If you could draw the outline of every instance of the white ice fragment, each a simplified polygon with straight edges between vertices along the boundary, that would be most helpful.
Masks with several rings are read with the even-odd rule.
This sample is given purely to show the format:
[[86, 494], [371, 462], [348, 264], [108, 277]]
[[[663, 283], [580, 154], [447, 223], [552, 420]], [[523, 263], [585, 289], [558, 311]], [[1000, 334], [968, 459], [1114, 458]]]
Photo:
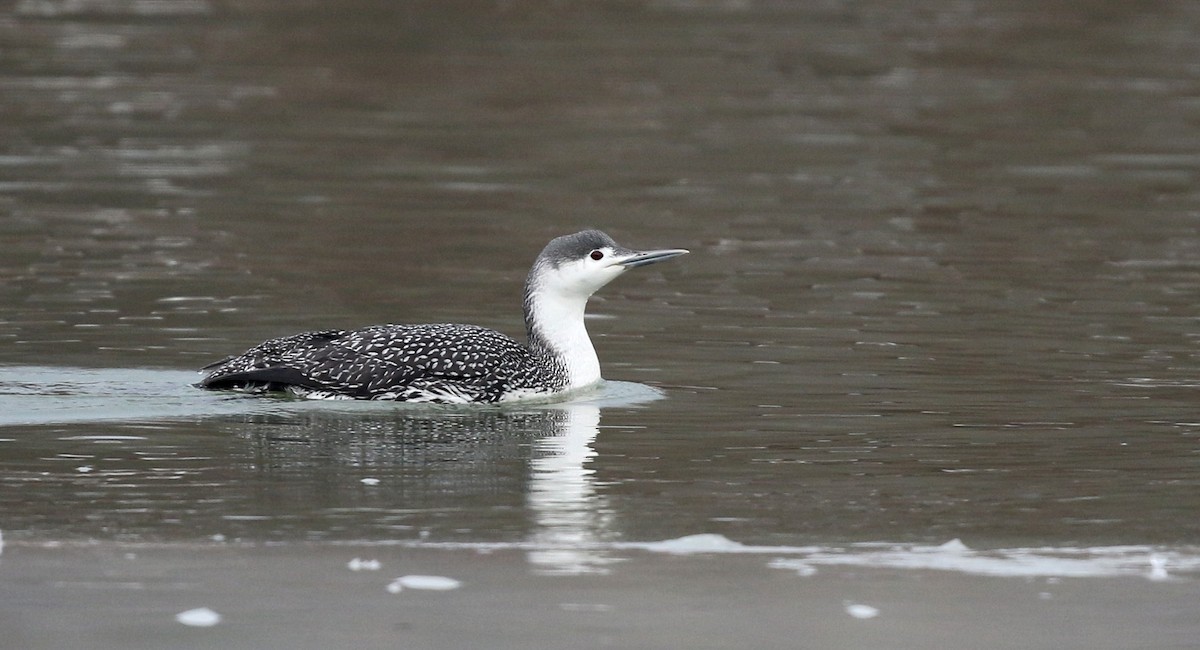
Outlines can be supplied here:
[[220, 543], [226, 541], [225, 535], [218, 533], [213, 535], [209, 538], [214, 542]]
[[[933, 546], [872, 543], [857, 544], [846, 548], [796, 549], [800, 558], [775, 560], [768, 566], [792, 570], [794, 561], [815, 566], [846, 566], [883, 567], [896, 569], [953, 571], [974, 575], [1032, 578], [1045, 577], [1048, 585], [1057, 584], [1062, 577], [1103, 577], [1125, 575], [1137, 575], [1156, 580], [1168, 579], [1167, 563], [1177, 574], [1193, 564], [1200, 565], [1200, 556], [1179, 561], [1176, 554], [1158, 553], [1144, 547], [1044, 548], [1021, 548], [980, 551], [970, 549], [957, 550], [958, 543]], [[1147, 557], [1160, 558], [1149, 562], [1147, 567]]]
[[1169, 580], [1170, 577], [1166, 569], [1166, 559], [1159, 555], [1151, 555], [1149, 559], [1150, 569], [1149, 573], [1147, 577], [1151, 580], [1156, 581], [1162, 581]]
[[221, 615], [209, 608], [205, 607], [201, 607], [178, 613], [175, 618], [179, 623], [190, 626], [197, 627], [210, 627], [219, 623], [221, 619]]
[[456, 589], [462, 585], [460, 581], [449, 577], [426, 575], [408, 575], [397, 578], [386, 587], [390, 593], [398, 593], [405, 588], [420, 590], [446, 591]]
[[380, 484], [380, 479], [376, 478], [369, 477], [361, 479], [361, 483], [370, 486], [374, 486]]
[[851, 616], [860, 619], [868, 619], [876, 617], [879, 613], [878, 609], [872, 606], [858, 603], [845, 603], [845, 611]]
[[777, 558], [770, 561], [767, 565], [772, 568], [791, 570], [795, 571], [800, 577], [809, 577], [814, 575], [818, 572], [817, 568], [802, 560], [790, 558]]
[[959, 538], [955, 538], [937, 547], [939, 549], [937, 550], [959, 552], [964, 552], [970, 550]]
[[347, 566], [352, 571], [376, 571], [381, 569], [381, 563], [376, 559], [362, 559], [356, 557], [349, 561]]
[[696, 534], [673, 539], [645, 544], [651, 550], [675, 554], [712, 553], [724, 553], [735, 552], [746, 549], [744, 545], [719, 534]]
[[87, 465], [83, 465], [75, 468], [77, 472], [82, 473], [89, 473], [93, 471], [94, 467]]

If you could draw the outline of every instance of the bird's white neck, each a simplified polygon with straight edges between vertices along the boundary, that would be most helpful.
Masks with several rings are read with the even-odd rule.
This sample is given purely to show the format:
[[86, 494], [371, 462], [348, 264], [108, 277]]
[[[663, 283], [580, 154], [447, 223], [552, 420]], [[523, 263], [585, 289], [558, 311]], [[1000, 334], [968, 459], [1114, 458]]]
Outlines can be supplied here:
[[567, 390], [581, 388], [595, 383], [601, 379], [600, 364], [584, 323], [584, 315], [588, 297], [552, 291], [538, 286], [531, 286], [526, 288], [525, 315], [531, 347], [534, 351], [552, 355], [565, 365], [567, 372]]

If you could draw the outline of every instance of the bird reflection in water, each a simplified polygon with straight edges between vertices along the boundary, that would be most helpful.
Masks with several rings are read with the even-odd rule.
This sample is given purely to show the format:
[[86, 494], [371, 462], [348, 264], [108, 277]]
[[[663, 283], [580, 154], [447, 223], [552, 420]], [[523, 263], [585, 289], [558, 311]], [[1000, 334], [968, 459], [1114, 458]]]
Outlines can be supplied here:
[[[267, 416], [249, 416], [237, 426], [239, 435], [252, 441], [245, 468], [253, 471], [243, 482], [243, 492], [259, 495], [248, 507], [256, 513], [269, 512], [270, 530], [257, 532], [274, 537], [297, 537], [425, 545], [497, 545], [525, 549], [528, 561], [538, 573], [573, 574], [604, 572], [611, 561], [607, 549], [612, 537], [613, 514], [595, 479], [596, 440], [603, 406], [632, 406], [661, 397], [657, 390], [637, 384], [610, 382], [593, 398], [528, 409], [403, 409], [372, 403], [303, 403], [298, 411]], [[262, 482], [262, 490], [244, 490], [246, 481]]]
[[535, 525], [530, 541], [532, 546], [527, 555], [529, 562], [542, 572], [558, 574], [603, 573], [610, 562], [601, 544], [611, 523], [611, 514], [603, 496], [597, 493], [593, 469], [587, 465], [596, 455], [593, 444], [599, 430], [600, 408], [590, 404], [578, 404], [564, 408], [565, 416], [558, 434], [539, 438], [535, 444], [535, 455], [531, 462], [530, 482], [527, 504]]

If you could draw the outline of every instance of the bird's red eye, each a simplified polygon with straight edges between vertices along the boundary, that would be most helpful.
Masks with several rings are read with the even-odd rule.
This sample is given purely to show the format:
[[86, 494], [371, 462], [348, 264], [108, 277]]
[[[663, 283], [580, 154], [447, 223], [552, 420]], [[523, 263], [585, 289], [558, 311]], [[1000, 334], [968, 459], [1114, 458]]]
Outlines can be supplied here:
[[596, 260], [601, 260], [604, 256], [603, 251], [599, 250], [593, 250], [590, 254], [591, 259]]

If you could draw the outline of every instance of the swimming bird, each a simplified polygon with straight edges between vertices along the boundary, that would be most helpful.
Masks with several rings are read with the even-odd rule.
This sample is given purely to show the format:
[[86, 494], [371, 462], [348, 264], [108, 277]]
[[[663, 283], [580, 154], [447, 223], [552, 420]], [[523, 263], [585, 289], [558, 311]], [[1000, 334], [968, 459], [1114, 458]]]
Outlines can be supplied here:
[[637, 251], [625, 248], [601, 231], [588, 230], [552, 239], [536, 258], [524, 284], [524, 317], [527, 333], [525, 345], [493, 329], [463, 324], [386, 324], [351, 330], [321, 330], [272, 339], [202, 369], [206, 374], [197, 386], [209, 389], [231, 389], [254, 393], [280, 392], [312, 399], [354, 399], [441, 403], [494, 403], [533, 398], [547, 398], [592, 386], [601, 381], [600, 364], [584, 323], [585, 304], [593, 293], [629, 269], [656, 263], [688, 253], [684, 248]]

